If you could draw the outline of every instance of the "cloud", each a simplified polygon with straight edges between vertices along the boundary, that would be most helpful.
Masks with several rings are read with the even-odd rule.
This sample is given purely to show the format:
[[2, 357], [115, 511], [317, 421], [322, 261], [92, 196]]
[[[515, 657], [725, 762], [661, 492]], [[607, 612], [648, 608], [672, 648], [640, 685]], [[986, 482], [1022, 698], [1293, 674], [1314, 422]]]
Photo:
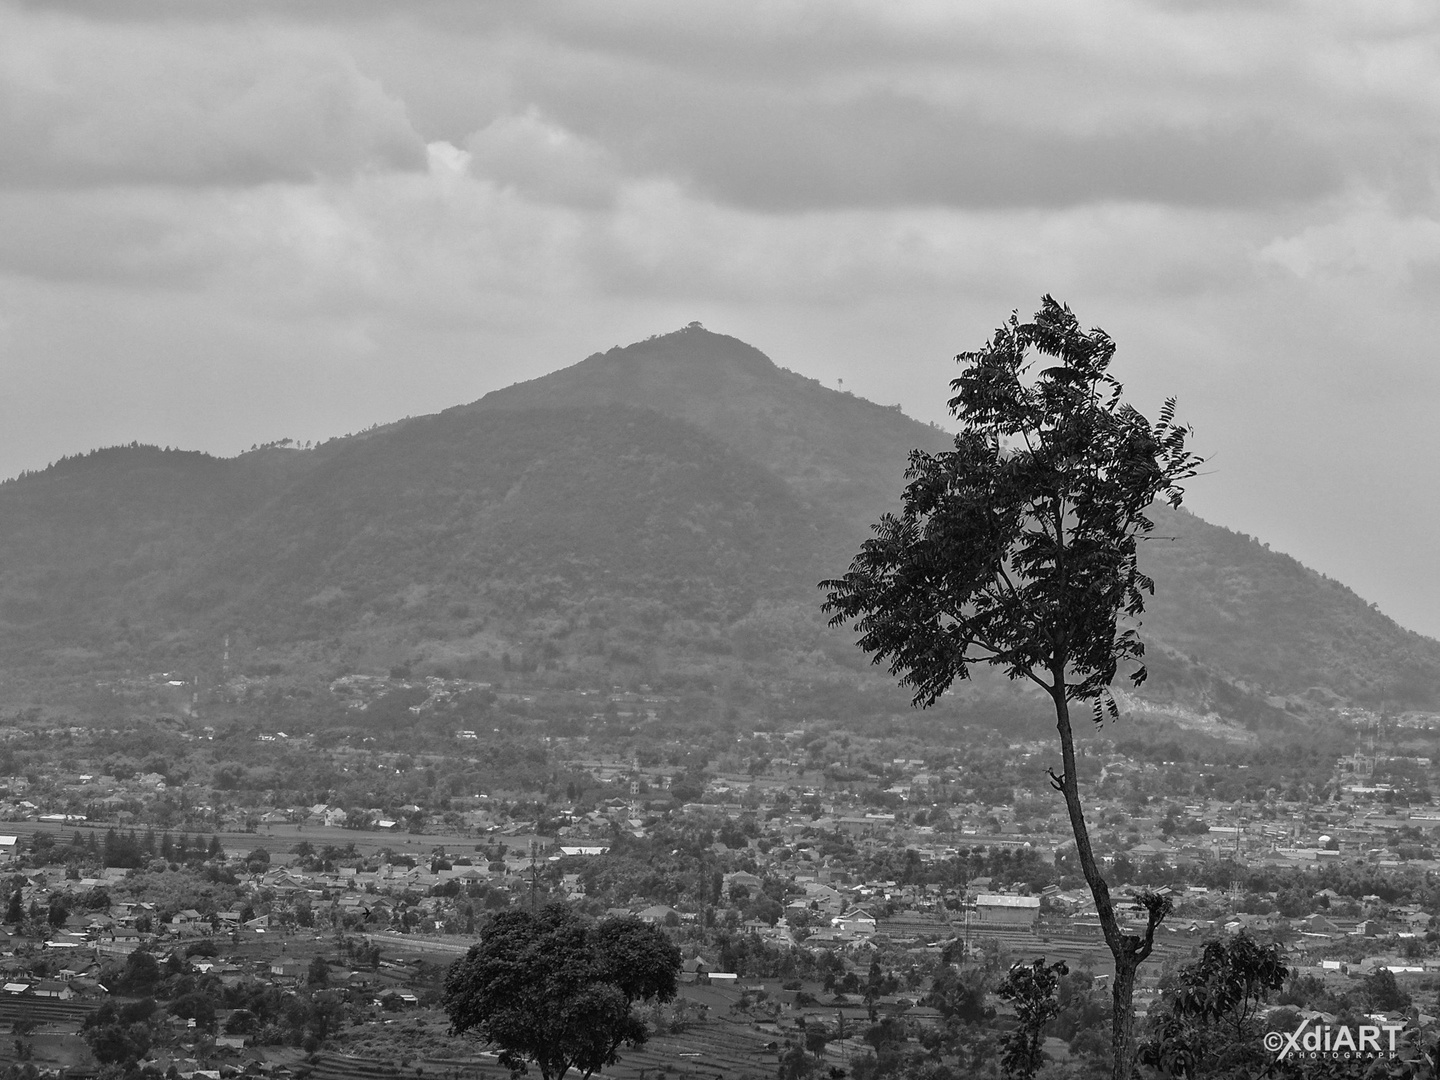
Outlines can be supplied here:
[[535, 200], [573, 205], [604, 206], [613, 202], [621, 179], [615, 159], [605, 148], [581, 138], [546, 119], [533, 108], [522, 115], [502, 116], [469, 137], [464, 145], [470, 156], [470, 165], [478, 176], [489, 178], [503, 186], [512, 186]]
[[621, 9], [562, 4], [516, 10], [502, 28], [489, 27], [478, 45], [503, 40], [514, 110], [538, 108], [555, 126], [609, 150], [628, 173], [676, 179], [715, 199], [768, 213], [919, 204], [969, 208], [1070, 206], [1103, 201], [1138, 201], [1185, 207], [1280, 208], [1329, 196], [1349, 185], [1410, 184], [1423, 197], [1433, 197], [1436, 154], [1423, 150], [1431, 168], [1415, 168], [1417, 119], [1434, 123], [1434, 107], [1419, 104], [1440, 87], [1422, 59], [1436, 25], [1407, 10], [1355, 12], [1352, 5], [1321, 5], [1301, 19], [1288, 5], [1181, 9], [1117, 1], [1092, 4], [993, 5], [627, 4]]
[[954, 352], [979, 345], [1013, 306], [1027, 313], [1048, 290], [1117, 337], [1126, 387], [1148, 408], [1176, 392], [1216, 463], [1195, 493], [1202, 513], [1285, 544], [1347, 582], [1373, 562], [1376, 596], [1432, 630], [1440, 592], [1423, 590], [1426, 552], [1392, 559], [1395, 520], [1413, 520], [1417, 536], [1440, 527], [1396, 462], [1433, 460], [1440, 382], [1427, 343], [1440, 276], [1439, 14], [1422, 3], [1159, 3], [1137, 0], [877, 4], [866, 0], [615, 0], [611, 3], [482, 4], [461, 0], [399, 5], [378, 0], [0, 3], [0, 368], [7, 379], [0, 474], [94, 445], [137, 438], [229, 451], [281, 435], [320, 437], [448, 405], [694, 319], [764, 347], [780, 363], [939, 421]]
[[1258, 251], [1260, 261], [1282, 267], [1301, 279], [1343, 280], [1351, 288], [1357, 285], [1368, 290], [1394, 290], [1408, 288], [1417, 273], [1428, 277], [1440, 266], [1440, 223], [1435, 217], [1398, 212], [1373, 197], [1350, 206], [1332, 218], [1311, 222], [1294, 234], [1274, 239]]
[[58, 5], [59, 14], [15, 14], [0, 79], [0, 133], [35, 151], [11, 156], [10, 181], [247, 183], [343, 176], [368, 168], [423, 168], [423, 142], [448, 141], [469, 150], [479, 173], [536, 200], [592, 207], [613, 202], [619, 178], [675, 180], [706, 198], [766, 213], [885, 207], [1052, 208], [1118, 201], [1185, 207], [1280, 208], [1327, 198], [1351, 186], [1403, 189], [1417, 205], [1433, 199], [1440, 155], [1414, 138], [1434, 122], [1436, 18], [1417, 8], [1318, 4], [1301, 16], [1288, 4], [1163, 6], [1131, 0], [1005, 4], [748, 2], [485, 5], [440, 2], [402, 8], [355, 0], [338, 4], [188, 4], [185, 17], [164, 4]]
[[785, 96], [756, 91], [723, 101], [691, 101], [685, 124], [670, 123], [637, 100], [628, 111], [625, 130], [602, 130], [599, 141], [616, 146], [635, 172], [673, 172], [718, 200], [768, 212], [857, 207], [948, 206], [960, 208], [1061, 207], [1108, 201], [1153, 202], [1181, 206], [1242, 207], [1312, 199], [1335, 191], [1343, 176], [1325, 148], [1298, 132], [1262, 122], [1200, 126], [1138, 125], [1086, 133], [1027, 129], [988, 121], [974, 114], [882, 91], [834, 104], [798, 104]]
[[10, 11], [0, 14], [0, 139], [8, 149], [0, 159], [0, 183], [10, 186], [91, 186], [115, 184], [240, 185], [342, 178], [367, 169], [421, 168], [425, 160], [423, 143], [410, 125], [403, 104], [358, 69], [342, 48], [259, 25], [215, 26], [174, 23], [104, 26], [67, 16], [32, 15]]

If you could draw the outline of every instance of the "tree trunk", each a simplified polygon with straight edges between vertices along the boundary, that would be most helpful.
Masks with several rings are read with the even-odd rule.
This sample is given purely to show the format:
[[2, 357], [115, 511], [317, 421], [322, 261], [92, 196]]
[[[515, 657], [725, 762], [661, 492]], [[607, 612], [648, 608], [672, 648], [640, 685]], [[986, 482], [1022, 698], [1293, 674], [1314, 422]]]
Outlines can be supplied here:
[[1112, 1053], [1112, 1080], [1130, 1080], [1133, 1066], [1133, 991], [1136, 968], [1150, 950], [1137, 937], [1122, 934], [1108, 887], [1095, 860], [1079, 796], [1076, 760], [1062, 661], [1052, 672], [1054, 680], [1050, 691], [1055, 708], [1061, 744], [1063, 772], [1058, 778], [1051, 774], [1052, 784], [1064, 796], [1082, 871], [1092, 893], [1102, 931], [1115, 963], [1113, 990]]
[[[1133, 996], [1135, 979], [1138, 963], [1130, 954], [1116, 958], [1116, 967], [1112, 991], [1112, 1048], [1115, 1052], [1115, 1059], [1112, 1068], [1112, 1077], [1118, 1080], [1127, 1080], [1131, 1073], [1133, 1054], [1133, 1031], [1134, 1025]], [[1125, 1056], [1120, 1057], [1120, 1048], [1124, 1048]]]

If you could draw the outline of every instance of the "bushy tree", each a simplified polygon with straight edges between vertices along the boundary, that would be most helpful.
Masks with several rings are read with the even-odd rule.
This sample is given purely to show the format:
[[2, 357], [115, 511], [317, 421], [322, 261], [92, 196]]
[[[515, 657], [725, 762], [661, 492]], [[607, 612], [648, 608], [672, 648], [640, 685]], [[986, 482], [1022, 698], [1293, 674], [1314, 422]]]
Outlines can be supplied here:
[[[1154, 529], [1146, 513], [1157, 497], [1177, 506], [1199, 460], [1186, 449], [1189, 430], [1174, 423], [1174, 401], [1167, 401], [1154, 425], [1122, 400], [1122, 386], [1107, 372], [1116, 346], [1102, 330], [1083, 331], [1072, 312], [1047, 296], [1032, 323], [1013, 317], [981, 350], [963, 354], [950, 408], [962, 425], [952, 450], [937, 454], [912, 451], [900, 515], [884, 515], [842, 579], [823, 582], [833, 626], [854, 625], [859, 645], [913, 691], [914, 705], [929, 707], [976, 665], [997, 666], [1011, 678], [1032, 681], [1052, 700], [1062, 771], [1050, 780], [1064, 798], [1080, 863], [1114, 962], [1112, 1038], [1116, 1080], [1128, 1078], [1133, 1064], [1133, 990], [1137, 967], [1151, 954], [1155, 928], [1170, 910], [1166, 899], [1147, 897], [1147, 926], [1140, 936], [1123, 931], [1090, 841], [1080, 795], [1070, 703], [1089, 702], [1096, 722], [1119, 715], [1109, 688], [1121, 670], [1137, 686], [1145, 680], [1144, 647], [1134, 626], [1121, 628], [1123, 618], [1137, 619], [1154, 584], [1137, 566], [1137, 541]], [[1054, 362], [1034, 374], [1032, 351]]]
[[137, 950], [128, 954], [119, 977], [115, 982], [114, 988], [117, 992], [130, 995], [144, 995], [152, 992], [162, 977], [161, 969], [154, 956], [147, 952]]
[[776, 1075], [779, 1080], [805, 1080], [813, 1074], [816, 1066], [813, 1058], [799, 1045], [791, 1044], [780, 1054]]
[[538, 1066], [544, 1080], [561, 1080], [572, 1067], [587, 1077], [617, 1060], [620, 1045], [641, 1046], [649, 1031], [632, 1006], [641, 1001], [671, 1001], [677, 993], [680, 953], [663, 932], [632, 917], [592, 922], [558, 902], [533, 912], [518, 909], [496, 913], [483, 928], [481, 940], [447, 972], [442, 1002], [456, 1034], [472, 1029], [500, 1048], [500, 1063], [520, 1070], [528, 1060]]
[[1409, 1008], [1412, 1003], [1411, 997], [1398, 984], [1394, 974], [1390, 969], [1381, 967], [1364, 979], [1364, 992], [1367, 1003], [1372, 1010], [1383, 1012], [1398, 1012]]
[[985, 1004], [986, 990], [983, 973], [973, 971], [962, 976], [953, 966], [947, 964], [935, 975], [926, 1003], [937, 1009], [947, 1021], [951, 1020], [963, 1023], [982, 1023], [994, 1017], [994, 1009]]
[[1181, 969], [1176, 980], [1150, 1014], [1148, 1037], [1140, 1048], [1140, 1060], [1166, 1076], [1227, 1078], [1246, 1074], [1245, 1070], [1266, 1064], [1258, 1012], [1270, 993], [1282, 989], [1289, 974], [1281, 951], [1277, 945], [1262, 946], [1243, 931], [1231, 939], [1206, 942], [1199, 958]]
[[86, 1028], [82, 1034], [96, 1059], [103, 1064], [117, 1064], [130, 1067], [149, 1050], [152, 1041], [148, 1028], [143, 1024], [132, 1024], [127, 1026], [116, 1023]]

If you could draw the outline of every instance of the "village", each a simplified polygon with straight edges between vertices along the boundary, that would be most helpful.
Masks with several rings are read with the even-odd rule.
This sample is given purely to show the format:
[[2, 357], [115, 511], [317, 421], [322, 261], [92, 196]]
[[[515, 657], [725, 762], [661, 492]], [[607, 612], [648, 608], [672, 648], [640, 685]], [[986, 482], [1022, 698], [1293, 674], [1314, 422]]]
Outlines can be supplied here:
[[[146, 733], [15, 727], [5, 730], [7, 754], [27, 767], [0, 781], [6, 915], [0, 1015], [15, 1027], [11, 1058], [85, 1077], [109, 1062], [155, 1061], [181, 1075], [359, 1075], [346, 1055], [441, 1075], [504, 1075], [484, 1047], [447, 1037], [438, 999], [445, 969], [482, 933], [487, 911], [561, 901], [598, 918], [631, 915], [665, 929], [684, 955], [682, 996], [651, 1018], [655, 1037], [614, 1075], [638, 1076], [669, 1061], [698, 1075], [772, 1075], [788, 1045], [819, 1045], [818, 1062], [864, 1074], [879, 1052], [985, 1054], [978, 1035], [961, 1049], [947, 972], [978, 979], [1029, 958], [1063, 959], [1085, 976], [1091, 1002], [1103, 1002], [1109, 958], [1060, 808], [1033, 782], [1047, 745], [996, 739], [965, 754], [924, 751], [882, 758], [885, 741], [811, 728], [716, 737], [708, 762], [571, 735], [544, 738], [542, 782], [495, 782], [480, 790], [450, 782], [494, 754], [469, 727], [403, 752], [361, 732], [327, 743], [308, 733], [252, 729], [230, 734], [195, 725], [173, 732], [165, 760], [117, 759], [107, 746], [144, 744]], [[1174, 904], [1137, 988], [1141, 1015], [1202, 941], [1242, 932], [1282, 946], [1293, 974], [1317, 1000], [1290, 1003], [1318, 1017], [1384, 973], [1395, 988], [1389, 1019], [1421, 1028], [1433, 1024], [1440, 973], [1436, 842], [1440, 805], [1415, 785], [1429, 762], [1364, 751], [1332, 757], [1326, 798], [1287, 797], [1280, 777], [1255, 798], [1243, 764], [1214, 772], [1235, 779], [1241, 797], [1195, 797], [1207, 763], [1178, 764], [1109, 748], [1091, 757], [1093, 833], [1123, 918], [1143, 926], [1142, 894], [1158, 891]], [[242, 739], [269, 755], [324, 756], [338, 775], [365, 773], [375, 801], [286, 799], [287, 787], [247, 787], [248, 759], [229, 763]], [[1049, 1040], [1056, 1057], [1087, 1052], [1079, 1037]], [[885, 1047], [862, 1036], [893, 1017]]]

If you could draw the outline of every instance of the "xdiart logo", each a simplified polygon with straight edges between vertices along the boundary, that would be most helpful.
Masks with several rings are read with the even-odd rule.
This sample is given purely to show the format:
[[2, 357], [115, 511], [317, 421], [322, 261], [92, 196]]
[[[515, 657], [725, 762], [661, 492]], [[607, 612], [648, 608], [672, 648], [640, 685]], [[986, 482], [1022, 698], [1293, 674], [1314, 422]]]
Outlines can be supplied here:
[[[1313, 1017], [1305, 1020], [1291, 1033], [1271, 1032], [1264, 1035], [1263, 1044], [1268, 1051], [1277, 1053], [1277, 1061], [1289, 1059], [1374, 1060], [1398, 1057], [1396, 1035], [1404, 1028], [1404, 1024], [1362, 1025], [1355, 1029], [1348, 1026], [1333, 1027], [1329, 1025], [1310, 1027]], [[1382, 1033], [1387, 1037], [1382, 1047]]]

